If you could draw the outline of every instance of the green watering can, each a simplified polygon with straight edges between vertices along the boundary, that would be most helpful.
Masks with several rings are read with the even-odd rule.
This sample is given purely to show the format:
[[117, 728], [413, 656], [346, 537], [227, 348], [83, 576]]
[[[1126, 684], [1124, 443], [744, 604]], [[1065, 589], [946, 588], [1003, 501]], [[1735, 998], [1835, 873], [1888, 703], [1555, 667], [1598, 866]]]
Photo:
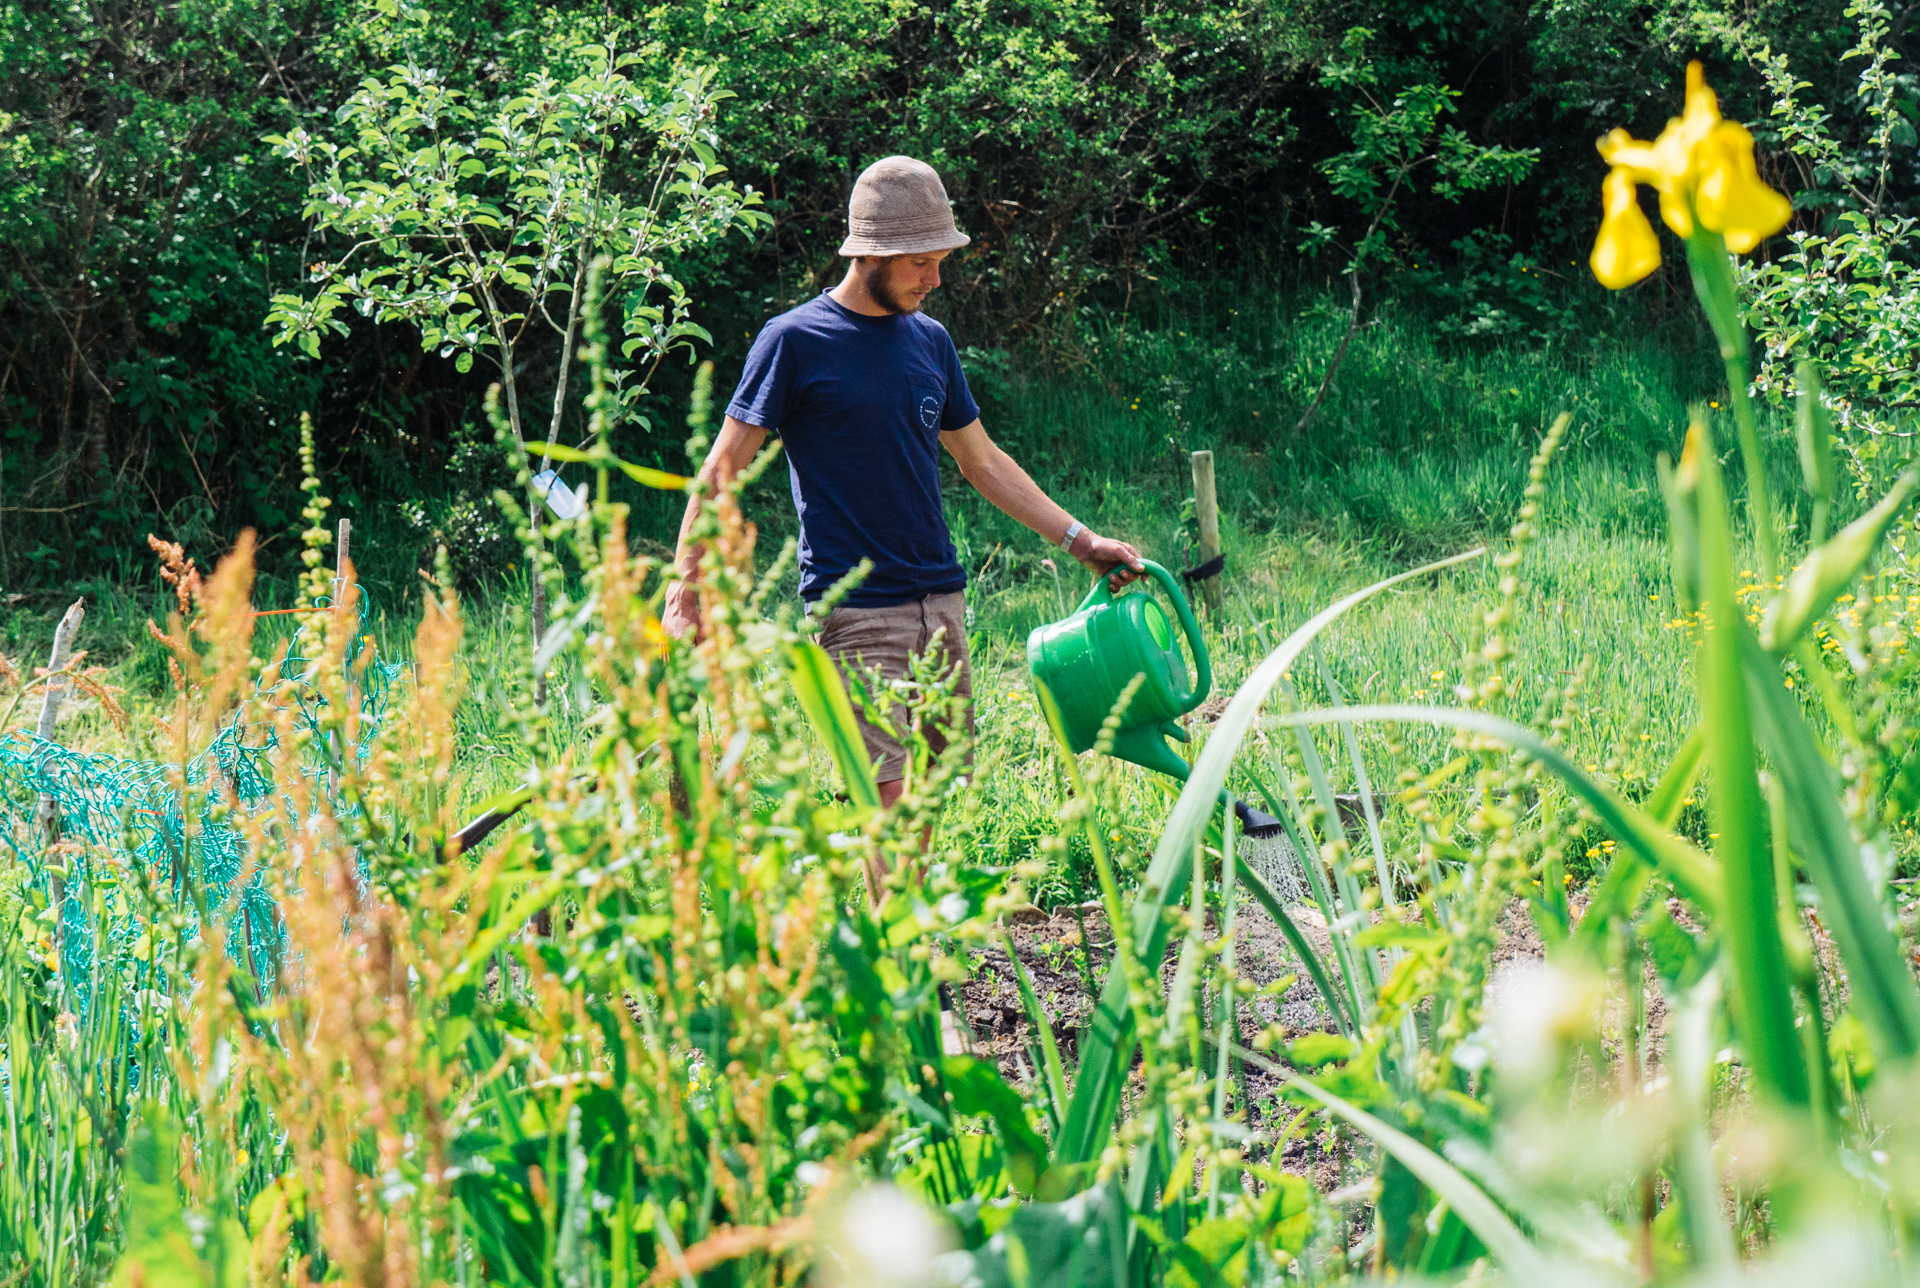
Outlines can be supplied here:
[[[1189, 739], [1177, 718], [1204, 703], [1213, 685], [1209, 656], [1193, 611], [1177, 579], [1160, 564], [1143, 560], [1148, 577], [1162, 588], [1176, 613], [1172, 622], [1152, 593], [1112, 595], [1108, 574], [1101, 574], [1077, 609], [1063, 620], [1036, 628], [1028, 637], [1027, 656], [1030, 671], [1054, 696], [1072, 752], [1092, 750], [1113, 707], [1135, 676], [1144, 677], [1124, 712], [1111, 752], [1116, 757], [1185, 782], [1190, 765], [1165, 741]], [[1235, 801], [1245, 835], [1272, 836], [1282, 830], [1278, 821]], [[1176, 622], [1193, 656], [1197, 675], [1190, 679], [1174, 630]]]

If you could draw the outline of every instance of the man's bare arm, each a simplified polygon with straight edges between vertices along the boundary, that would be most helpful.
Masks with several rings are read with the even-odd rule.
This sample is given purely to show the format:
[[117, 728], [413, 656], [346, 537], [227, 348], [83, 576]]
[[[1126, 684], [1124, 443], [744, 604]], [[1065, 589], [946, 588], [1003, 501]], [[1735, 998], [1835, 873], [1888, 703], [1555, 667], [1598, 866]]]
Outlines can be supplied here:
[[[1072, 517], [1039, 487], [1018, 463], [992, 441], [978, 419], [961, 429], [939, 435], [943, 445], [954, 458], [963, 476], [994, 505], [1057, 547], [1074, 523]], [[1140, 554], [1131, 544], [1100, 536], [1083, 526], [1074, 538], [1069, 553], [1093, 573], [1113, 572], [1112, 587], [1116, 591], [1145, 571]]]
[[[670, 636], [680, 636], [699, 627], [699, 608], [694, 583], [703, 548], [689, 539], [699, 513], [700, 497], [691, 496], [680, 526], [673, 565], [678, 578], [668, 591], [663, 612], [663, 627]], [[727, 416], [698, 474], [705, 486], [701, 491], [708, 496], [731, 482], [732, 478], [753, 461], [767, 437], [768, 431]]]

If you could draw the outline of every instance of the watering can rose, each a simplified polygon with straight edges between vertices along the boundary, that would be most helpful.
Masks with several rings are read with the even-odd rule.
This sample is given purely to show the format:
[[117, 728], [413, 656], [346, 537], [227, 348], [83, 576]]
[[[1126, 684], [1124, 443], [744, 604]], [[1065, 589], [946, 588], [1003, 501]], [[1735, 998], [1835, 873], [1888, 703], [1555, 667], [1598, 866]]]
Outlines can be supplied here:
[[1755, 165], [1752, 136], [1742, 125], [1721, 119], [1714, 92], [1706, 85], [1700, 62], [1688, 64], [1684, 115], [1672, 119], [1656, 141], [1648, 144], [1617, 128], [1598, 141], [1599, 152], [1612, 168], [1603, 184], [1603, 221], [1589, 261], [1596, 278], [1610, 289], [1622, 289], [1646, 277], [1660, 262], [1658, 239], [1637, 200], [1637, 184], [1647, 183], [1659, 193], [1662, 220], [1680, 237], [1691, 238], [1701, 229], [1720, 235], [1732, 252], [1743, 255], [1786, 224], [1792, 213], [1791, 202], [1761, 181]]

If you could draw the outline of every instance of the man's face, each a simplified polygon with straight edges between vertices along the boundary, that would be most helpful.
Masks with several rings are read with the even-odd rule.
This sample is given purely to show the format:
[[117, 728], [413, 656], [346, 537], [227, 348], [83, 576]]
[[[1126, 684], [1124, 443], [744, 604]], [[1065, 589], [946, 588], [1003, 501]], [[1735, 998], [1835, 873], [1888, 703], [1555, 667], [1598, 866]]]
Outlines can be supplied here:
[[868, 290], [877, 303], [893, 314], [910, 314], [919, 310], [927, 294], [940, 285], [940, 264], [952, 252], [940, 251], [868, 260]]

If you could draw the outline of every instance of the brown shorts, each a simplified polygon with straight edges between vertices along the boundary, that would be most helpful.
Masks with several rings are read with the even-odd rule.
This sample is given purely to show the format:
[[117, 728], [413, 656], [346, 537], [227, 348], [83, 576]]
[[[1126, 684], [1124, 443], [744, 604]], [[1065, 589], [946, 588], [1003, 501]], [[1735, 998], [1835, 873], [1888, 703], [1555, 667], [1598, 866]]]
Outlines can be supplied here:
[[[910, 677], [909, 658], [938, 647], [955, 679], [954, 692], [967, 700], [962, 709], [966, 734], [972, 734], [971, 678], [967, 642], [964, 595], [956, 592], [929, 596], [903, 604], [878, 608], [837, 607], [828, 615], [818, 641], [839, 666], [852, 691], [855, 677], [873, 694], [887, 682]], [[878, 762], [876, 782], [903, 780], [906, 764], [904, 713], [890, 712], [888, 723], [901, 722], [893, 729], [870, 723], [857, 698], [853, 702], [869, 757]], [[939, 729], [927, 729], [927, 743], [937, 756], [948, 742]]]

